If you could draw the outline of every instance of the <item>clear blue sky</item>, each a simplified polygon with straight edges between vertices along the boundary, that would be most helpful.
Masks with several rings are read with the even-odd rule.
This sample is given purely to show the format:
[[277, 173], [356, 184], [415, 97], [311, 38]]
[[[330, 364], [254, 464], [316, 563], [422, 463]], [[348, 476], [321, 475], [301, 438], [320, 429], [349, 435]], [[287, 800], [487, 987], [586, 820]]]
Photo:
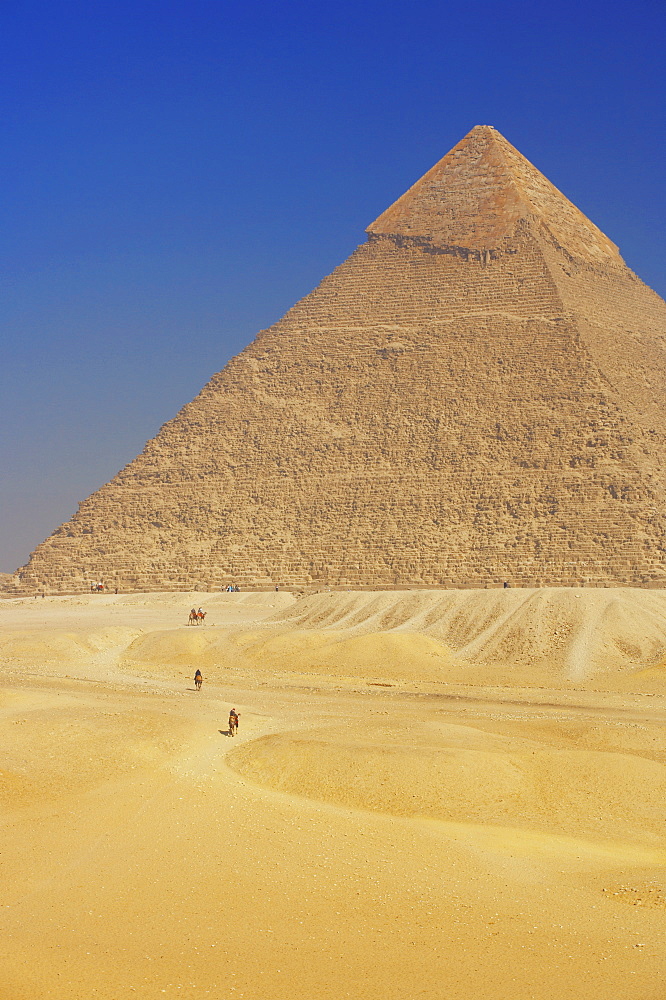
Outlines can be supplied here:
[[662, 0], [526, 2], [422, 0], [348, 3], [133, 0], [4, 0], [0, 5], [0, 127], [3, 145], [0, 300], [1, 485], [0, 570], [12, 571], [83, 499], [115, 474], [226, 362], [352, 252], [370, 222], [476, 124], [493, 124], [619, 245], [626, 262], [661, 295], [666, 297], [665, 100], [666, 6]]

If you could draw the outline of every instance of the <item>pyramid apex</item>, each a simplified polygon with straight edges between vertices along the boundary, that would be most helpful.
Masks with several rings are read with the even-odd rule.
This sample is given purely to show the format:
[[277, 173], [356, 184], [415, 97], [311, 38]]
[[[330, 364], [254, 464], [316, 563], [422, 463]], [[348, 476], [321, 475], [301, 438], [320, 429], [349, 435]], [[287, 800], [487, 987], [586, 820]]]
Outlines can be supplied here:
[[368, 227], [367, 234], [409, 237], [426, 241], [438, 246], [453, 246], [479, 250], [501, 249], [514, 235], [518, 224], [525, 219], [536, 220], [549, 231], [555, 242], [573, 256], [595, 262], [607, 259], [621, 260], [617, 247], [492, 125], [483, 124], [475, 126], [436, 164]]

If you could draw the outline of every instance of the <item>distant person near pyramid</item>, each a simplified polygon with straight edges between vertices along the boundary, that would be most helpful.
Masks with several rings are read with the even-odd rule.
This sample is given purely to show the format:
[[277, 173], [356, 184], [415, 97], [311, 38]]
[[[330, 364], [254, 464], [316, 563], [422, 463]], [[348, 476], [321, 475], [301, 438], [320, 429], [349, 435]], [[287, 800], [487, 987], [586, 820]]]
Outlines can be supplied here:
[[666, 304], [626, 267], [615, 245], [493, 128], [479, 125], [368, 228], [368, 240], [316, 288], [228, 364], [115, 478], [82, 503], [77, 514], [37, 548], [13, 580], [16, 591], [86, 589], [91, 575], [126, 590], [219, 589], [228, 584], [416, 585], [663, 584], [666, 578]]

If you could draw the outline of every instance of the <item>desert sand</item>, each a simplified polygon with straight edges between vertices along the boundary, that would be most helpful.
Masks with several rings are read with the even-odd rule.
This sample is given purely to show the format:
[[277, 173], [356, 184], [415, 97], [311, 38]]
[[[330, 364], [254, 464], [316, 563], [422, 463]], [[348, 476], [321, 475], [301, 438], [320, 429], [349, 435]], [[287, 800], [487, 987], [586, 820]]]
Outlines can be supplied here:
[[[287, 593], [86, 595], [0, 601], [1, 855], [0, 996], [1, 1000], [241, 997], [247, 1000], [394, 1000], [408, 996], [441, 1000], [606, 1000], [610, 997], [662, 1000], [666, 970], [666, 594], [657, 590], [538, 590], [291, 594]], [[203, 628], [185, 625], [192, 603], [209, 611]], [[227, 735], [230, 706], [241, 713], [238, 737]], [[196, 666], [205, 674], [201, 693], [193, 687]]]

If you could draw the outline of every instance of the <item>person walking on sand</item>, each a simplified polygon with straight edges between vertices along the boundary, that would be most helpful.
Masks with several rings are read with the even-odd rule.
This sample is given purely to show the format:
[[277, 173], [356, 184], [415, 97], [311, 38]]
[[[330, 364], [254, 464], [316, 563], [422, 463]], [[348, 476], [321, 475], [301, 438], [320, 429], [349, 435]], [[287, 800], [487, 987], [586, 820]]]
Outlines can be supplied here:
[[234, 737], [238, 728], [239, 720], [239, 715], [234, 708], [231, 708], [229, 716], [229, 732], [232, 737]]

